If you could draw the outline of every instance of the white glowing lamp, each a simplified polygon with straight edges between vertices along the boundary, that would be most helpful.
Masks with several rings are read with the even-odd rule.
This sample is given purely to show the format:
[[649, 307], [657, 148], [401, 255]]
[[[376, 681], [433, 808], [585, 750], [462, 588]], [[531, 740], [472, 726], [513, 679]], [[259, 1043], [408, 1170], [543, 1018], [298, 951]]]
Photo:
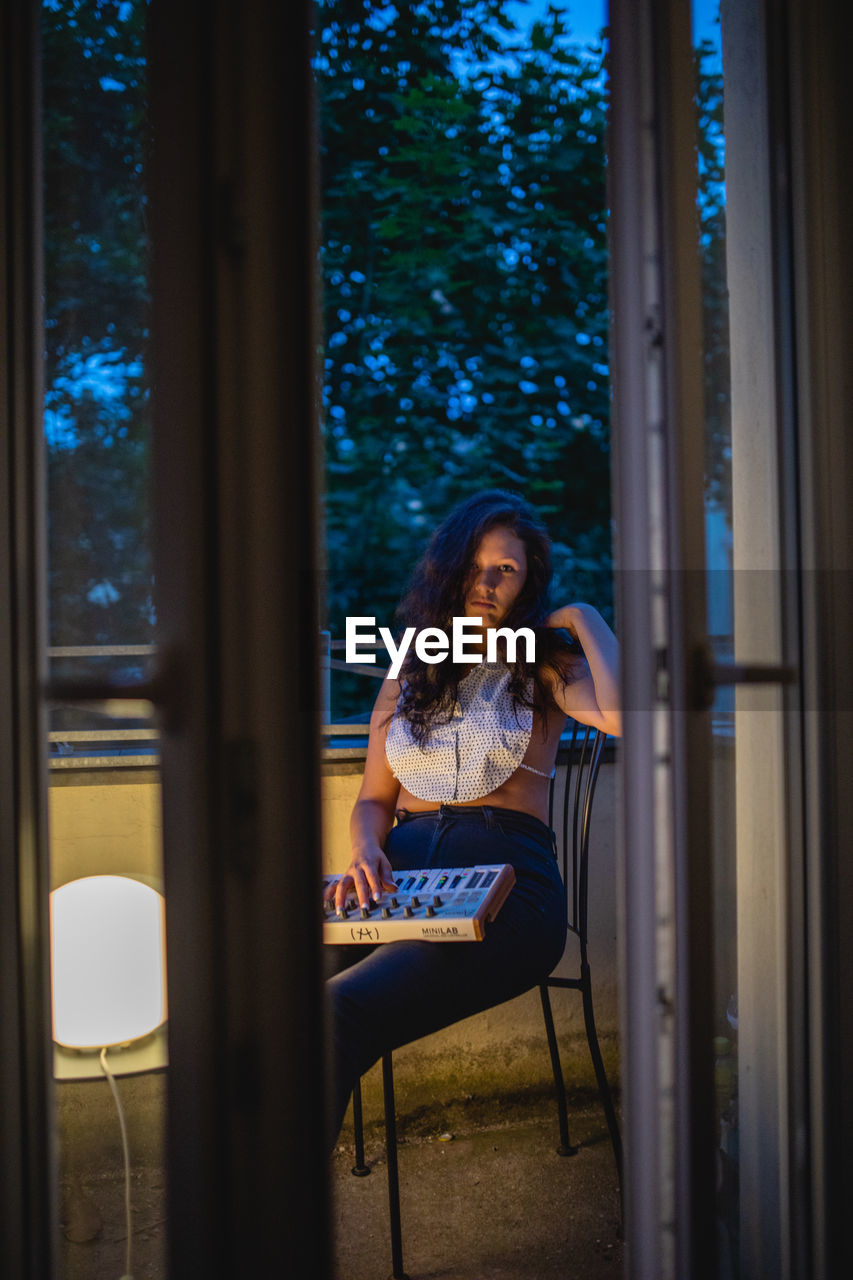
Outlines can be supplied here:
[[53, 1006], [53, 1038], [61, 1046], [78, 1049], [97, 1049], [129, 1043], [154, 1031], [166, 1020], [165, 943], [165, 906], [163, 896], [144, 883], [128, 877], [105, 875], [81, 878], [62, 885], [51, 893], [51, 946]]

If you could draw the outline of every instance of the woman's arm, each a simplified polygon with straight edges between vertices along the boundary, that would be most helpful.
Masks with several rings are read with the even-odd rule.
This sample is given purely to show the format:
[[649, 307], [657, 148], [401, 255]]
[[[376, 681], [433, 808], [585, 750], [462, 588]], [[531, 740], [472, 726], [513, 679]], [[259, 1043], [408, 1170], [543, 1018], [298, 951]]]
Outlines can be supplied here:
[[384, 852], [384, 843], [393, 821], [400, 785], [388, 766], [385, 754], [385, 742], [389, 717], [394, 711], [400, 690], [399, 682], [387, 679], [383, 683], [371, 716], [367, 753], [362, 784], [350, 819], [351, 862], [334, 892], [336, 907], [342, 907], [353, 888], [360, 905], [368, 906], [371, 898], [380, 897], [384, 889], [394, 890], [393, 872]]
[[566, 630], [581, 643], [588, 671], [578, 679], [565, 685], [557, 681], [554, 690], [555, 701], [566, 714], [581, 722], [603, 730], [610, 735], [621, 736], [621, 714], [618, 670], [619, 652], [617, 639], [598, 611], [588, 604], [580, 603], [562, 607], [553, 612], [547, 620], [547, 626]]

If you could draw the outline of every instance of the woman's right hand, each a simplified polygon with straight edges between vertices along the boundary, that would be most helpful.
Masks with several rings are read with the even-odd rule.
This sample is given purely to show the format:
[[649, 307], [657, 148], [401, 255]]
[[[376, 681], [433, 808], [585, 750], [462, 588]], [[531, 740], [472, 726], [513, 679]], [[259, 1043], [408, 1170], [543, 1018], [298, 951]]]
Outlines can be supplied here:
[[324, 896], [328, 899], [334, 898], [336, 910], [342, 908], [353, 891], [361, 907], [369, 907], [372, 901], [377, 901], [385, 890], [392, 892], [397, 888], [390, 863], [381, 847], [377, 844], [353, 854], [351, 862], [341, 879], [327, 888]]

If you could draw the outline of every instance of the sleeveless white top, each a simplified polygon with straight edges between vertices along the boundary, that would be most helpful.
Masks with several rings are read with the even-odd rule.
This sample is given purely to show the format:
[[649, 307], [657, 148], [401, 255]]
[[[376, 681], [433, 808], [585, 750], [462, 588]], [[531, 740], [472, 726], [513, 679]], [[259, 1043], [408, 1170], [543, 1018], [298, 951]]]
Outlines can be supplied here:
[[[506, 664], [484, 662], [474, 667], [459, 683], [457, 701], [448, 722], [433, 725], [422, 746], [413, 739], [410, 723], [399, 713], [399, 703], [388, 729], [385, 747], [387, 760], [394, 775], [408, 792], [419, 799], [440, 803], [476, 800], [493, 792], [519, 768], [531, 738], [533, 715], [531, 707], [515, 706], [509, 688], [511, 673]], [[527, 686], [527, 697], [532, 699], [533, 680]]]

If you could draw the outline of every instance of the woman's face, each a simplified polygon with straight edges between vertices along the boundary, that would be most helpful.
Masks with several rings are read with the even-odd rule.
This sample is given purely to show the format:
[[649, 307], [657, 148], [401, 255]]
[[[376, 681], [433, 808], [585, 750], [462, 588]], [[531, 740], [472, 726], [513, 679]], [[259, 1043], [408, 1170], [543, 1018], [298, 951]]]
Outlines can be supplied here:
[[527, 560], [525, 544], [510, 528], [499, 526], [488, 531], [478, 544], [466, 593], [465, 617], [482, 617], [484, 627], [496, 627], [502, 625], [522, 590], [527, 576]]

